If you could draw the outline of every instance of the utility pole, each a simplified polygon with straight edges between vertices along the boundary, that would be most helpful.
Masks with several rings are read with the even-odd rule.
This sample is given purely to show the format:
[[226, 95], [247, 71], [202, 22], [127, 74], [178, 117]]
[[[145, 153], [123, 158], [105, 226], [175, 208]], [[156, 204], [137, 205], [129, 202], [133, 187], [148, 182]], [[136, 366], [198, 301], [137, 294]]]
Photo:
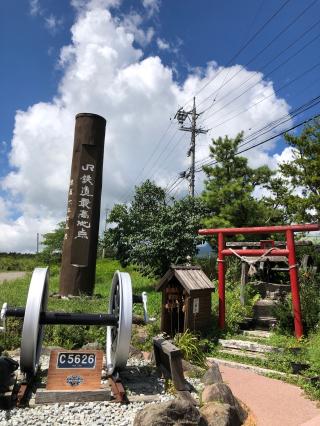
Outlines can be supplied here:
[[37, 233], [37, 238], [36, 251], [37, 255], [39, 252], [39, 233]]
[[[201, 113], [197, 113], [196, 108], [195, 96], [193, 99], [193, 107], [190, 111], [186, 111], [181, 107], [176, 113], [175, 117], [180, 125], [180, 129], [178, 130], [184, 131], [191, 132], [191, 138], [190, 147], [187, 155], [191, 157], [191, 163], [189, 171], [183, 172], [181, 173], [181, 177], [189, 178], [189, 195], [194, 198], [195, 186], [195, 166], [196, 144], [196, 136], [199, 134], [205, 134], [209, 131], [200, 127], [197, 128], [197, 120]], [[184, 121], [188, 118], [190, 121], [190, 126], [185, 126]]]
[[[105, 237], [105, 232], [106, 234], [108, 219], [108, 214], [110, 210], [111, 209], [106, 208], [105, 211], [105, 223], [104, 227], [103, 238]], [[103, 246], [102, 253], [102, 259], [106, 258], [105, 257], [105, 246]]]

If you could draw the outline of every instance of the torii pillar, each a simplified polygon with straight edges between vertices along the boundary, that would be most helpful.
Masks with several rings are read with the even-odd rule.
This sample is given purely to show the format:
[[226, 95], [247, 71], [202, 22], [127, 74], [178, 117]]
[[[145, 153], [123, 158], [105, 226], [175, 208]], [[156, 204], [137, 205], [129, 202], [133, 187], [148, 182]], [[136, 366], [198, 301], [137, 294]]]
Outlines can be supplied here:
[[102, 183], [103, 160], [106, 120], [99, 115], [87, 113], [76, 114], [75, 132], [69, 191], [65, 233], [63, 246], [59, 293], [66, 296], [83, 294], [92, 295], [94, 290], [97, 248], [98, 242]]

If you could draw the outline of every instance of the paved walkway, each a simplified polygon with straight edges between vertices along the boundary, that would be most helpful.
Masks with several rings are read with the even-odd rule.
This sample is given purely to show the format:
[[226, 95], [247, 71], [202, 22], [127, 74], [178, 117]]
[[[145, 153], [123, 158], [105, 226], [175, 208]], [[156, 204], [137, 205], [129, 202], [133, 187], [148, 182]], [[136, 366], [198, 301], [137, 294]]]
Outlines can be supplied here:
[[243, 370], [222, 365], [219, 365], [224, 380], [231, 388], [235, 396], [245, 403], [252, 411], [258, 422], [258, 426], [320, 426], [320, 410], [315, 402], [308, 399], [303, 396], [303, 392], [299, 387], [277, 380], [268, 378], [247, 370]]
[[6, 280], [7, 281], [15, 280], [15, 279], [24, 277], [26, 274], [26, 272], [18, 271], [9, 271], [7, 272], [0, 272], [0, 283]]

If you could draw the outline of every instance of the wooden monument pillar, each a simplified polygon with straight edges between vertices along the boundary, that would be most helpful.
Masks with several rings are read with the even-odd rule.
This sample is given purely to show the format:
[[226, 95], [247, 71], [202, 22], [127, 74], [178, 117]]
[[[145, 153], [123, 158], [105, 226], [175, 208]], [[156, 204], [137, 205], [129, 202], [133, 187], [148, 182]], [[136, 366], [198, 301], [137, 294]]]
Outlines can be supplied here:
[[65, 234], [62, 255], [62, 261], [60, 277], [60, 287], [59, 291], [61, 295], [76, 295], [83, 294], [92, 295], [94, 289], [97, 247], [98, 241], [102, 180], [104, 144], [106, 120], [97, 114], [80, 113], [76, 117], [73, 153], [69, 191]]

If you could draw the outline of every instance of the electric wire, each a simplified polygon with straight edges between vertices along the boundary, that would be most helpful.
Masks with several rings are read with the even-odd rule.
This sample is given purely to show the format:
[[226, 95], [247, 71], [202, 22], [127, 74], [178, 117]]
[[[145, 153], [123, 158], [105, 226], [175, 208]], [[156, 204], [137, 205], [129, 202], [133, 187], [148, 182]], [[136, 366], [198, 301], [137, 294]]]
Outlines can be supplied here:
[[305, 70], [297, 76], [292, 80], [286, 83], [280, 87], [276, 90], [272, 91], [273, 92], [269, 95], [264, 97], [258, 101], [246, 108], [240, 111], [234, 115], [219, 123], [212, 125], [212, 127], [216, 129], [218, 127], [232, 120], [242, 114], [248, 111], [254, 107], [265, 101], [271, 97], [278, 93], [285, 88], [291, 85], [298, 80], [303, 77], [304, 77], [320, 65], [320, 62], [318, 62], [306, 70]]
[[[266, 50], [282, 35], [293, 25], [310, 9], [319, 1], [315, 0], [299, 13], [288, 25], [284, 28], [265, 46], [256, 54], [245, 64], [241, 66], [240, 67], [240, 68], [230, 79], [225, 82], [219, 87], [215, 93], [213, 92], [204, 99], [199, 103], [198, 102], [198, 107], [204, 102], [212, 96], [214, 98], [213, 101], [214, 103], [217, 97], [217, 92], [228, 83], [237, 75], [242, 71], [255, 60]], [[312, 29], [315, 25], [314, 25], [310, 28]], [[302, 36], [300, 37], [303, 37], [303, 33]]]
[[[269, 72], [268, 73], [264, 75], [264, 79], [269, 76], [299, 54], [300, 53], [307, 47], [320, 37], [320, 33], [319, 33], [300, 48], [286, 59], [279, 64]], [[261, 80], [246, 89], [238, 95], [233, 98], [228, 102], [222, 106], [217, 110], [214, 111], [201, 122], [204, 122], [206, 121], [210, 118], [231, 104], [236, 100], [238, 99], [246, 93], [253, 89], [257, 85], [261, 84]], [[251, 77], [239, 86], [237, 87], [240, 87], [251, 79], [254, 76], [251, 76]], [[221, 100], [227, 97], [231, 92], [230, 92], [224, 96]]]
[[[239, 155], [240, 154], [248, 151], [264, 144], [285, 134], [286, 133], [304, 125], [311, 121], [320, 117], [320, 114], [317, 114], [283, 131], [275, 135], [257, 143], [247, 148], [241, 150], [236, 153], [235, 155]], [[214, 165], [218, 163], [218, 162], [214, 160], [206, 164], [206, 166], [210, 166]], [[195, 170], [197, 173], [202, 171], [202, 167]]]
[[[164, 131], [161, 135], [156, 144], [155, 147], [142, 168], [137, 174], [133, 181], [133, 186], [136, 184], [139, 178], [147, 167], [148, 166], [149, 166], [152, 159], [160, 145], [160, 144], [164, 137], [166, 135], [173, 123], [170, 120], [170, 122]], [[128, 199], [127, 198], [130, 194], [131, 190], [127, 191], [125, 196], [124, 199]]]
[[[268, 133], [287, 122], [291, 120], [298, 115], [299, 115], [314, 107], [320, 103], [320, 95], [319, 95], [305, 103], [289, 113], [284, 115], [278, 119], [270, 122], [264, 126], [246, 136], [240, 144], [239, 146], [242, 147]], [[209, 156], [208, 158], [196, 161], [198, 167], [204, 165], [210, 161]]]
[[[172, 140], [173, 140], [177, 132], [177, 130], [171, 137], [165, 146], [159, 154], [155, 161], [151, 162], [160, 146], [162, 141], [172, 124], [172, 122], [170, 122], [167, 128], [163, 133], [159, 139], [154, 150], [152, 151], [151, 155], [141, 170], [137, 175], [135, 179], [135, 183], [139, 178], [151, 165], [151, 170], [154, 169], [157, 163], [160, 159]], [[281, 11], [291, 0], [287, 0], [254, 34], [239, 50], [228, 62], [227, 66], [254, 40], [263, 30]], [[300, 17], [309, 9], [315, 4], [317, 0], [315, 0], [306, 8], [295, 18], [295, 22]], [[169, 157], [174, 150], [178, 147], [182, 137], [181, 137], [177, 144], [173, 145], [172, 149], [166, 154], [165, 160]], [[203, 91], [206, 86], [218, 76], [216, 74], [212, 79], [205, 84], [197, 93], [198, 94]], [[278, 37], [285, 32], [286, 29], [293, 24], [292, 22], [286, 26], [276, 37]], [[316, 24], [315, 24], [305, 32], [309, 33]], [[263, 52], [261, 51], [250, 61], [252, 61]], [[275, 37], [264, 49], [265, 50], [271, 43], [275, 41]], [[280, 53], [272, 59], [274, 60], [282, 54]], [[223, 85], [225, 85], [235, 76], [233, 76]], [[288, 83], [290, 84], [297, 80], [296, 79]], [[285, 86], [277, 90], [280, 90], [287, 86]], [[128, 190], [129, 194], [132, 191]], [[293, 42], [290, 46], [291, 46], [295, 43]], [[271, 63], [270, 60], [267, 65]], [[252, 107], [256, 105], [255, 103]]]
[[[286, 0], [267, 20], [249, 39], [232, 57], [227, 63], [226, 66], [227, 67], [247, 48], [250, 44], [267, 26], [287, 5], [291, 0]], [[196, 92], [192, 98], [185, 103], [183, 107], [185, 107], [193, 98], [195, 96], [202, 92], [219, 74], [222, 71], [219, 71], [214, 77], [207, 82]], [[318, 0], [313, 0], [316, 1]]]

